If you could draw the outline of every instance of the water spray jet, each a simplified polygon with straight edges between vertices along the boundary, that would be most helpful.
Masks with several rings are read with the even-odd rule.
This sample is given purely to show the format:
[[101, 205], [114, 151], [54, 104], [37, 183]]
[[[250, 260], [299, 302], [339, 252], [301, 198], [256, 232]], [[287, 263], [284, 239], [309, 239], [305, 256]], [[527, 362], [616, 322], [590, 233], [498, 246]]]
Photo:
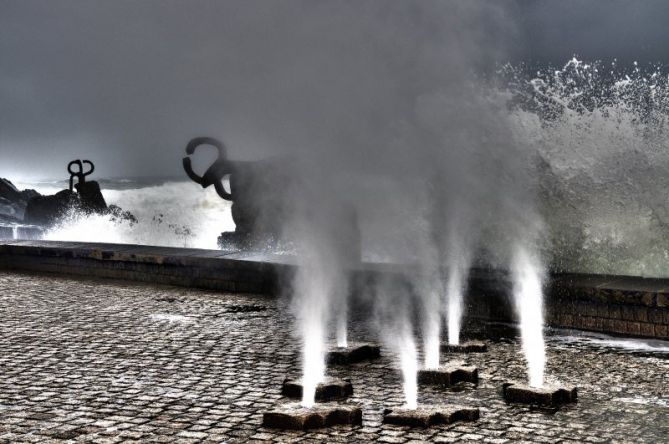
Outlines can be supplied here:
[[332, 377], [327, 377], [323, 380], [315, 385], [313, 396], [313, 402], [305, 402], [304, 397], [304, 393], [306, 386], [302, 380], [298, 379], [286, 378], [282, 385], [282, 395], [289, 398], [302, 399], [302, 406], [306, 408], [310, 408], [314, 406], [316, 402], [325, 402], [343, 399], [350, 397], [353, 393], [353, 388], [350, 379], [340, 379]]
[[546, 357], [545, 344], [543, 332], [543, 323], [542, 279], [538, 267], [524, 248], [518, 248], [515, 253], [512, 265], [513, 287], [513, 293], [516, 310], [519, 316], [522, 349], [524, 353], [528, 368], [528, 385], [533, 388], [543, 388]]

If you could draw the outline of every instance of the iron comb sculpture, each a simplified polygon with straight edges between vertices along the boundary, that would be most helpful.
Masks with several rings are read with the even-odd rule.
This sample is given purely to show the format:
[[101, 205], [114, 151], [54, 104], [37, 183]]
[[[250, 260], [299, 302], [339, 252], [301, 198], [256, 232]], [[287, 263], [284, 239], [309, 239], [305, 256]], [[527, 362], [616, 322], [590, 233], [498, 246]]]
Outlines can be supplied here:
[[[227, 158], [227, 149], [221, 141], [210, 137], [195, 137], [186, 145], [186, 155], [183, 159], [183, 167], [189, 178], [204, 188], [214, 186], [218, 195], [227, 201], [232, 201], [231, 214], [236, 226], [234, 232], [224, 232], [218, 239], [219, 246], [223, 248], [241, 248], [249, 246], [267, 246], [278, 243], [284, 235], [283, 225], [293, 207], [294, 190], [297, 185], [294, 176], [296, 165], [295, 159], [288, 157], [271, 158], [254, 161], [232, 161]], [[359, 260], [360, 254], [359, 230], [355, 208], [342, 200], [333, 199], [330, 205], [346, 216], [342, 227], [348, 233], [347, 240], [339, 243], [351, 252], [355, 260]], [[201, 176], [193, 171], [191, 159], [199, 146], [208, 145], [217, 148], [218, 154], [216, 159]], [[224, 188], [223, 181], [227, 178], [230, 186], [229, 191]]]
[[[67, 164], [67, 170], [70, 175], [69, 180], [69, 189], [65, 189], [53, 195], [44, 196], [38, 195], [31, 198], [27, 203], [24, 216], [24, 221], [31, 224], [41, 226], [52, 226], [60, 222], [73, 210], [89, 213], [107, 214], [109, 210], [97, 181], [86, 181], [86, 177], [92, 174], [96, 168], [90, 160], [73, 160]], [[78, 182], [75, 184], [75, 177]]]
[[[232, 193], [227, 191], [222, 183], [226, 176], [231, 176], [237, 169], [234, 164], [227, 159], [227, 150], [224, 144], [220, 141], [214, 138], [208, 137], [198, 137], [191, 140], [186, 147], [187, 156], [183, 158], [183, 166], [186, 173], [190, 179], [199, 184], [204, 188], [206, 188], [212, 185], [214, 186], [218, 195], [222, 198], [229, 201], [233, 200]], [[204, 145], [209, 145], [215, 147], [218, 152], [218, 157], [201, 177], [193, 171], [191, 157], [195, 152], [197, 148]]]
[[[219, 140], [211, 137], [196, 137], [189, 141], [185, 149], [187, 156], [182, 159], [183, 167], [189, 178], [204, 188], [213, 186], [221, 198], [232, 203], [231, 214], [236, 227], [234, 232], [224, 232], [219, 239], [219, 245], [223, 247], [230, 245], [239, 247], [259, 242], [268, 243], [277, 238], [280, 231], [280, 221], [284, 210], [279, 190], [289, 182], [283, 159], [267, 159], [255, 161], [232, 161], [228, 159], [226, 146]], [[213, 146], [219, 152], [216, 159], [201, 176], [193, 170], [191, 159], [199, 147], [204, 145]], [[223, 185], [226, 178], [229, 184], [229, 190]]]
[[[88, 160], [74, 160], [69, 163], [67, 169], [70, 174], [69, 185], [69, 190], [74, 192], [74, 178], [76, 177], [78, 180], [77, 184], [85, 183], [86, 179], [86, 176], [88, 176], [94, 172], [95, 168], [94, 164]], [[86, 171], [85, 172], [83, 164], [87, 165], [91, 168]], [[73, 171], [74, 166], [78, 166], [78, 171]]]

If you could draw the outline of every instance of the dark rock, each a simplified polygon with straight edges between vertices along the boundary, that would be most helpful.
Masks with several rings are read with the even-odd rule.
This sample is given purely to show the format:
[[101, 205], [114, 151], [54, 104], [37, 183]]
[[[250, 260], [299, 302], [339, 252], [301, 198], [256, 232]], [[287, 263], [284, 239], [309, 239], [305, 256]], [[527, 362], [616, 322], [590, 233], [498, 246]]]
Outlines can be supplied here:
[[0, 197], [0, 221], [13, 222], [18, 222], [22, 220], [25, 208], [19, 205], [4, 198]]
[[505, 383], [502, 388], [503, 396], [507, 403], [517, 403], [552, 407], [556, 407], [564, 404], [577, 402], [577, 387], [561, 387], [547, 386], [540, 388], [536, 388], [521, 384], [513, 383]]
[[45, 228], [52, 227], [61, 221], [65, 216], [74, 211], [86, 213], [105, 214], [110, 216], [113, 221], [126, 221], [132, 224], [137, 223], [137, 219], [129, 212], [113, 205], [108, 207], [103, 196], [98, 182], [92, 181], [88, 182], [84, 180], [85, 175], [79, 178], [79, 183], [73, 186], [78, 191], [64, 190], [50, 196], [43, 196], [31, 189], [19, 191], [13, 183], [6, 179], [0, 178], [0, 222], [18, 229], [13, 232], [22, 238], [34, 239], [40, 237], [43, 230], [39, 227]]
[[418, 383], [420, 384], [445, 386], [446, 387], [455, 385], [462, 382], [478, 384], [478, 371], [476, 367], [470, 366], [466, 366], [455, 364], [454, 364], [441, 367], [437, 369], [422, 369], [418, 371]]
[[29, 190], [19, 191], [13, 183], [6, 179], [0, 178], [0, 221], [10, 223], [22, 222], [28, 201], [33, 197], [39, 196], [39, 193], [33, 190]]
[[383, 423], [413, 427], [429, 427], [434, 425], [449, 424], [459, 421], [475, 421], [479, 419], [480, 413], [478, 408], [459, 406], [450, 406], [437, 405], [433, 406], [421, 406], [415, 409], [400, 408], [398, 409], [385, 409]]
[[328, 351], [326, 359], [328, 364], [345, 365], [378, 358], [380, 357], [380, 347], [377, 345], [365, 343], [350, 342], [347, 347], [333, 347]]
[[[348, 379], [340, 379], [328, 377], [324, 381], [318, 384], [316, 388], [315, 400], [319, 402], [325, 402], [334, 400], [347, 398], [353, 394], [352, 382]], [[301, 379], [296, 379], [286, 378], [283, 383], [281, 395], [291, 398], [301, 399], [303, 394], [303, 387]]]
[[0, 178], [0, 197], [12, 202], [18, 202], [24, 200], [20, 192], [12, 182], [4, 178]]
[[82, 212], [86, 214], [98, 214], [109, 215], [113, 221], [127, 221], [132, 224], [137, 223], [137, 219], [129, 212], [122, 210], [119, 206], [112, 205], [108, 207], [101, 192], [98, 182], [91, 181], [89, 182], [81, 182], [75, 185], [76, 193], [69, 190], [63, 190], [51, 196], [44, 196], [38, 195], [31, 198], [28, 202], [24, 216], [24, 223], [29, 224], [50, 227], [57, 224], [70, 212]]
[[290, 403], [278, 407], [274, 410], [263, 414], [263, 426], [270, 428], [301, 430], [328, 427], [336, 425], [358, 425], [362, 424], [362, 411], [360, 407], [354, 405], [346, 404], [341, 405], [335, 404], [318, 404], [312, 407], [308, 408], [302, 406], [298, 403]]
[[128, 222], [132, 225], [138, 223], [138, 219], [134, 215], [128, 211], [125, 211], [121, 208], [117, 206], [112, 204], [107, 209], [106, 214], [110, 215], [112, 221], [124, 221]]
[[26, 203], [32, 198], [35, 197], [42, 195], [35, 190], [33, 189], [25, 189], [20, 192], [22, 197]]
[[108, 207], [102, 194], [98, 182], [94, 181], [88, 182], [80, 182], [74, 186], [78, 192], [79, 198], [79, 206], [82, 211], [90, 213], [102, 213], [106, 212]]
[[75, 192], [67, 190], [62, 190], [54, 195], [48, 196], [38, 196], [30, 199], [26, 208], [24, 218], [24, 223], [49, 227], [55, 224], [71, 210], [78, 208], [78, 198]]

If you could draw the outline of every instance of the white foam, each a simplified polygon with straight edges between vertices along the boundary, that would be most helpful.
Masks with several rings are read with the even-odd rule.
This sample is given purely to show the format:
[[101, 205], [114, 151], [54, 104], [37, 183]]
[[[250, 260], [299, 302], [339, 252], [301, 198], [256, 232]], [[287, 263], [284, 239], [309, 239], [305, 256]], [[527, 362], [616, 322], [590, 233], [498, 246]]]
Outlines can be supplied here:
[[187, 182], [170, 182], [162, 185], [134, 189], [118, 190], [103, 190], [103, 194], [108, 204], [115, 204], [135, 215], [139, 222], [135, 224], [126, 221], [112, 220], [109, 216], [72, 214], [58, 226], [46, 233], [45, 240], [117, 243], [213, 249], [217, 249], [217, 239], [221, 232], [234, 230], [229, 203], [218, 196], [213, 188], [204, 190], [196, 184]]

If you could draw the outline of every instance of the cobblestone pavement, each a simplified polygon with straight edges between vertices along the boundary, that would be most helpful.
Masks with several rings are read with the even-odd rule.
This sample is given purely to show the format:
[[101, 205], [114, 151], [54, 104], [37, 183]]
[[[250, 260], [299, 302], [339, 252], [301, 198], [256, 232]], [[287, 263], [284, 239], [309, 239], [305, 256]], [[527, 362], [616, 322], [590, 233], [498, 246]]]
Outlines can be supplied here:
[[386, 353], [379, 361], [330, 370], [333, 375], [353, 378], [355, 394], [351, 401], [363, 406], [363, 426], [343, 426], [306, 433], [269, 430], [261, 427], [261, 413], [281, 402], [280, 387], [285, 375], [298, 371], [296, 342], [290, 333], [290, 322], [278, 301], [259, 296], [230, 295], [178, 288], [0, 272], [0, 442], [244, 442], [248, 441], [357, 442], [511, 442], [668, 442], [669, 425], [669, 362], [666, 355], [628, 353], [576, 342], [550, 341], [547, 372], [553, 380], [578, 383], [580, 402], [555, 412], [506, 405], [498, 393], [503, 380], [523, 379], [524, 365], [516, 340], [492, 341], [489, 353], [463, 357], [479, 367], [482, 380], [478, 387], [466, 386], [451, 391], [421, 390], [420, 402], [451, 402], [481, 407], [481, 419], [475, 423], [464, 423], [427, 429], [411, 429], [381, 424], [383, 408], [402, 404], [402, 391], [392, 358]]

